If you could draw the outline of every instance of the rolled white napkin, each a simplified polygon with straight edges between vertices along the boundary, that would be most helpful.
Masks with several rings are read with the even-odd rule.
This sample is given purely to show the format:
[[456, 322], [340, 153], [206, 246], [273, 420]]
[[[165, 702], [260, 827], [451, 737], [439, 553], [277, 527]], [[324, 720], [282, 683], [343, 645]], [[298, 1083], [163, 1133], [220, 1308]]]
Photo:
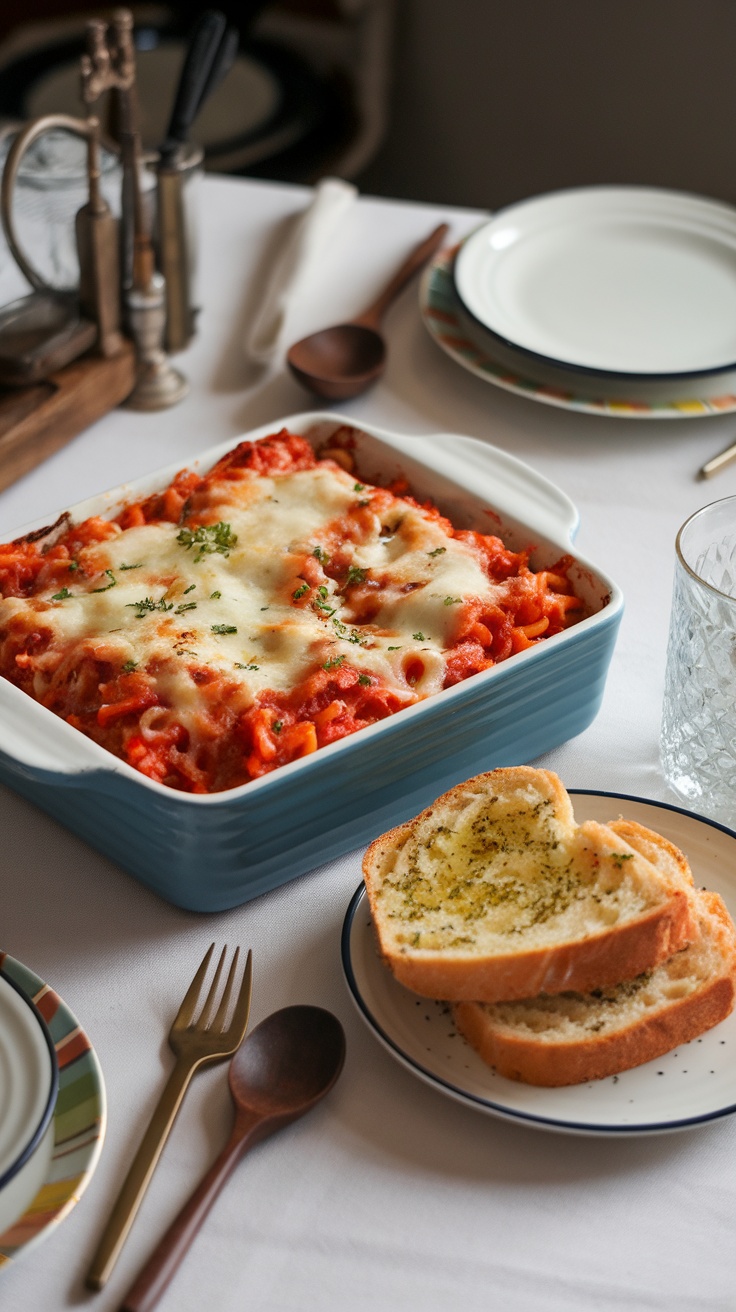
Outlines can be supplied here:
[[293, 227], [275, 264], [262, 302], [251, 324], [244, 343], [245, 354], [255, 362], [264, 364], [269, 362], [280, 345], [288, 306], [308, 270], [322, 251], [337, 225], [357, 196], [357, 188], [345, 181], [335, 178], [324, 178], [315, 186], [313, 199]]

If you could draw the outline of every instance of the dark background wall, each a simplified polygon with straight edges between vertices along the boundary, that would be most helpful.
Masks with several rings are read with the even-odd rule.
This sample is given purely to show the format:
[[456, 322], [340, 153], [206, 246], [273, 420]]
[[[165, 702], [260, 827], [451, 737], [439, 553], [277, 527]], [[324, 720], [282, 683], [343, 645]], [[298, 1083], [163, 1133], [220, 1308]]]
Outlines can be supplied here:
[[[313, 17], [316, 23], [338, 20], [356, 24], [367, 10], [384, 10], [393, 40], [365, 45], [365, 57], [391, 64], [388, 96], [385, 77], [372, 74], [366, 81], [386, 103], [388, 131], [367, 166], [363, 162], [358, 180], [363, 189], [404, 198], [494, 207], [548, 189], [601, 182], [654, 184], [697, 191], [736, 203], [736, 0], [269, 0], [262, 17], [281, 11]], [[99, 14], [111, 11], [88, 0], [7, 0], [0, 4], [0, 39], [17, 26], [84, 10]], [[233, 14], [247, 10], [246, 0], [226, 0]]]
[[494, 207], [551, 188], [604, 182], [653, 184], [694, 190], [736, 202], [736, 2], [730, 0], [497, 0], [399, 0], [391, 133], [368, 172], [364, 183], [386, 194]]

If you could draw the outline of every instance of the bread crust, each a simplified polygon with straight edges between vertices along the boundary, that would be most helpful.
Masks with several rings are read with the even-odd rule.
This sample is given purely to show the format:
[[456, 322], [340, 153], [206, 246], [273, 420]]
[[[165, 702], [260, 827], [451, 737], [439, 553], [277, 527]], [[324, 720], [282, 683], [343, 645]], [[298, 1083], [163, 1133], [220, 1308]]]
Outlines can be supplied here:
[[608, 987], [657, 966], [689, 943], [694, 933], [691, 905], [685, 892], [675, 892], [664, 906], [631, 923], [608, 932], [554, 947], [474, 959], [408, 956], [381, 951], [381, 955], [399, 982], [419, 995], [437, 1000], [498, 1002], [527, 998], [541, 993], [586, 992], [597, 987]]
[[601, 1079], [648, 1062], [697, 1037], [727, 1017], [733, 1008], [735, 996], [733, 980], [729, 977], [712, 981], [702, 992], [681, 1001], [661, 1015], [649, 1018], [623, 1033], [594, 1038], [568, 1046], [535, 1044], [515, 1036], [494, 1033], [485, 1027], [480, 1009], [471, 1003], [459, 1003], [452, 1009], [456, 1026], [484, 1060], [506, 1078], [544, 1087], [559, 1087]]
[[[395, 828], [373, 841], [362, 860], [366, 886], [382, 958], [400, 983], [421, 996], [453, 1002], [468, 1001], [494, 1002], [526, 998], [540, 993], [585, 992], [596, 987], [608, 987], [653, 968], [684, 947], [697, 933], [691, 893], [692, 879], [686, 859], [674, 846], [645, 828], [626, 821], [609, 827], [590, 822], [575, 827], [571, 801], [560, 780], [553, 773], [523, 766], [487, 772], [450, 790], [414, 819]], [[566, 826], [590, 834], [592, 846], [615, 833], [634, 858], [645, 860], [662, 887], [662, 903], [630, 921], [556, 945], [488, 954], [449, 954], [440, 949], [395, 951], [385, 930], [379, 904], [381, 871], [391, 854], [401, 849], [414, 830], [471, 791], [522, 787], [538, 783], [554, 802], [555, 812]], [[656, 858], [667, 849], [668, 869]], [[627, 845], [626, 832], [633, 840]]]
[[458, 1029], [484, 1060], [506, 1078], [544, 1087], [559, 1087], [604, 1078], [650, 1061], [697, 1037], [726, 1018], [736, 1003], [736, 934], [727, 909], [718, 895], [702, 892], [697, 896], [702, 909], [717, 922], [706, 931], [718, 944], [721, 954], [720, 973], [690, 995], [661, 1005], [652, 1012], [612, 1033], [565, 1040], [537, 1038], [517, 1033], [502, 1024], [494, 1025], [483, 1007], [474, 1002], [459, 1002], [453, 1008], [454, 1021]]

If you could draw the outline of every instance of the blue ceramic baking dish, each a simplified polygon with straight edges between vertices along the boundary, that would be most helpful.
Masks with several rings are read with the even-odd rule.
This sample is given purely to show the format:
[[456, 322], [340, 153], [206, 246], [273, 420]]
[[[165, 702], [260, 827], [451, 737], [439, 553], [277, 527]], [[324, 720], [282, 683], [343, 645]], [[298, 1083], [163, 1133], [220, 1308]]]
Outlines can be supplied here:
[[[622, 595], [615, 584], [590, 563], [577, 557], [569, 575], [590, 614], [568, 630], [383, 721], [237, 789], [209, 795], [182, 794], [143, 776], [0, 678], [0, 780], [37, 805], [169, 901], [187, 909], [212, 912], [238, 905], [370, 840], [416, 813], [452, 785], [482, 770], [526, 762], [586, 729], [597, 713], [622, 611]], [[451, 433], [408, 438], [365, 424], [355, 431], [357, 469], [369, 481], [381, 482], [403, 474], [419, 498], [430, 498], [459, 526], [497, 532], [514, 550], [533, 546], [531, 565], [542, 569], [570, 550], [578, 522], [576, 508], [562, 492], [522, 462], [487, 444]], [[127, 500], [164, 486], [178, 469], [176, 465], [70, 508], [73, 519], [114, 512]], [[286, 426], [320, 445], [348, 420], [330, 413], [307, 413], [275, 422], [245, 435], [255, 440]], [[205, 471], [237, 442], [233, 440], [206, 451], [193, 465]], [[37, 523], [17, 529], [16, 537], [43, 526]]]

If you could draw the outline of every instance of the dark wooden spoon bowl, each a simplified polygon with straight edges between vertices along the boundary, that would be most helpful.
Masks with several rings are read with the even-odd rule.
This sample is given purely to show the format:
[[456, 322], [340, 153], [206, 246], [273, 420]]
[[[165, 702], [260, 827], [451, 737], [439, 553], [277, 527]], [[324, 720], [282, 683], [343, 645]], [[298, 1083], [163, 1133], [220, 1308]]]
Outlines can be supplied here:
[[339, 1077], [345, 1058], [345, 1038], [341, 1024], [330, 1012], [313, 1006], [292, 1006], [273, 1013], [252, 1032], [234, 1055], [230, 1066], [229, 1085], [235, 1107], [235, 1122], [229, 1141], [152, 1254], [122, 1304], [119, 1312], [150, 1312], [166, 1288], [219, 1193], [239, 1161], [252, 1146], [306, 1113], [328, 1093]]
[[382, 336], [376, 330], [357, 321], [352, 321], [319, 331], [291, 346], [287, 358], [291, 372], [304, 387], [327, 399], [342, 400], [360, 394], [379, 378], [385, 368], [386, 346]]
[[410, 254], [374, 303], [354, 320], [318, 331], [300, 340], [289, 348], [286, 359], [291, 372], [306, 389], [327, 400], [343, 400], [359, 395], [379, 379], [385, 368], [387, 347], [379, 328], [383, 315], [407, 282], [421, 269], [440, 247], [449, 230], [447, 224], [442, 224]]

